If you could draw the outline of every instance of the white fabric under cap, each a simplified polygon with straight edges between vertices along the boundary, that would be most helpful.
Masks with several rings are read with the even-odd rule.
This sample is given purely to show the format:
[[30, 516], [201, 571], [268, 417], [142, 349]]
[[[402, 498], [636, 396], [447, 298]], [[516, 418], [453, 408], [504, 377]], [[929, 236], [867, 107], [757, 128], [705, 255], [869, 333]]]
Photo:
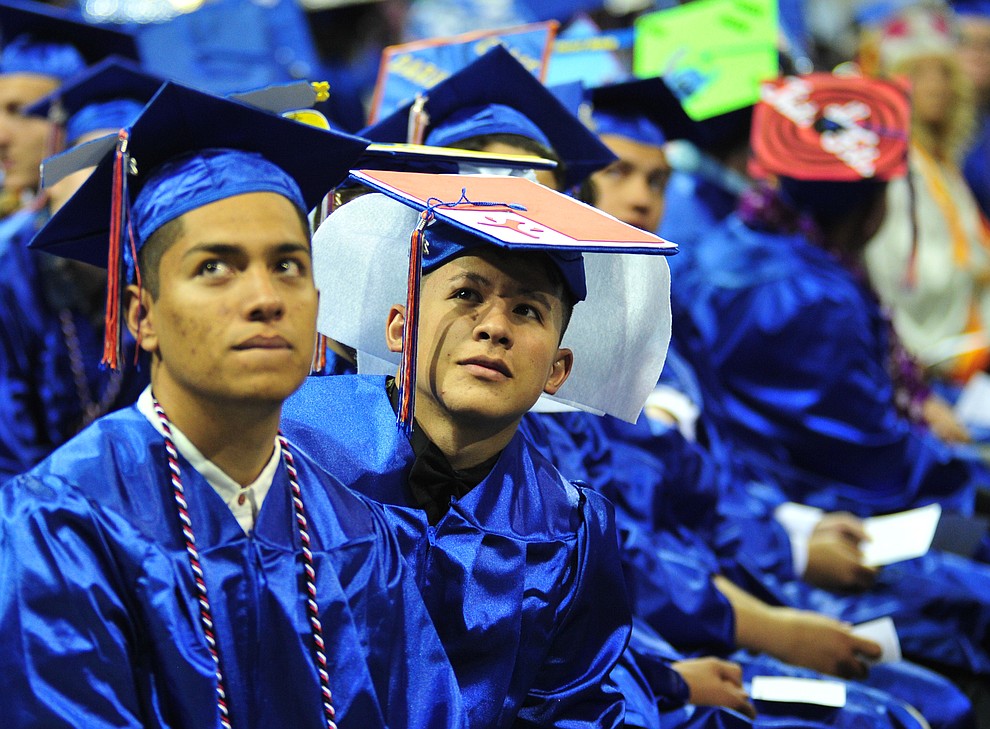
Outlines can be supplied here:
[[[574, 365], [570, 378], [552, 399], [590, 412], [607, 413], [633, 423], [658, 379], [670, 340], [671, 325], [669, 268], [663, 256], [584, 253], [588, 298], [576, 305], [562, 345], [574, 351]], [[321, 292], [318, 331], [358, 351], [358, 371], [367, 374], [395, 374], [400, 355], [388, 351], [384, 334], [389, 307], [405, 302], [409, 238], [418, 220], [418, 212], [381, 194], [369, 194], [353, 200], [330, 215], [313, 237], [314, 276]]]

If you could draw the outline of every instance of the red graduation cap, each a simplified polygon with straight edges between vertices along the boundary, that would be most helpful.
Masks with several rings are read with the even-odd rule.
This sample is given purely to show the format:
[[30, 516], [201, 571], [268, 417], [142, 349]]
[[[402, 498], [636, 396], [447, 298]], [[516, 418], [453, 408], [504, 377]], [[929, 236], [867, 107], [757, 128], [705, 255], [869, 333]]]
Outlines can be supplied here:
[[754, 111], [751, 139], [753, 154], [749, 172], [756, 178], [776, 175], [801, 180], [848, 182], [870, 179], [887, 180], [906, 174], [910, 121], [910, 103], [906, 89], [894, 82], [873, 78], [816, 73], [808, 75], [784, 77], [762, 85], [760, 99]]

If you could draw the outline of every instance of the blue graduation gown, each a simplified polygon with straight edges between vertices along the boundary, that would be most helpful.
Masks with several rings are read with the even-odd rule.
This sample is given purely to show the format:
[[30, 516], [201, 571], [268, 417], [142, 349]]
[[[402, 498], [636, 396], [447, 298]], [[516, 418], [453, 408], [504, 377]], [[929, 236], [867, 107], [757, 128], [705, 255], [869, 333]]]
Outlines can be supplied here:
[[698, 175], [676, 170], [668, 181], [664, 195], [664, 213], [657, 234], [678, 244], [678, 255], [670, 257], [669, 263], [671, 271], [672, 287], [676, 287], [681, 271], [690, 266], [696, 243], [722, 220], [734, 210], [737, 200], [735, 196], [716, 184], [705, 180]]
[[[201, 626], [196, 594], [175, 505], [162, 437], [134, 406], [102, 418], [26, 474], [8, 481], [0, 492], [0, 697], [4, 726], [87, 727], [218, 727], [214, 669]], [[464, 718], [456, 681], [382, 511], [326, 475], [295, 449], [295, 458], [308, 521], [317, 578], [316, 586], [337, 721], [342, 727], [460, 727]], [[211, 486], [180, 456], [182, 478], [211, 603], [233, 726], [295, 729], [325, 727], [309, 623], [301, 592], [301, 551], [284, 462], [280, 466], [249, 537]]]
[[[622, 560], [634, 613], [680, 650], [690, 654], [729, 654], [734, 644], [734, 622], [730, 605], [710, 581], [719, 572], [768, 603], [818, 611], [855, 623], [893, 614], [904, 653], [980, 672], [987, 664], [985, 643], [990, 622], [990, 569], [949, 555], [935, 554], [883, 570], [877, 585], [867, 593], [841, 596], [807, 586], [794, 576], [788, 538], [769, 511], [743, 510], [735, 503], [723, 510], [719, 503], [723, 470], [705, 451], [685, 441], [674, 428], [655, 435], [643, 418], [636, 426], [583, 413], [526, 416], [526, 431], [568, 476], [581, 478], [603, 492], [614, 503], [622, 540]], [[874, 670], [867, 682], [880, 681], [897, 696], [924, 711], [934, 727], [966, 726], [968, 706], [959, 691], [943, 678], [909, 663]], [[720, 597], [727, 615], [712, 608]], [[750, 654], [733, 655], [745, 666]], [[781, 676], [792, 668], [780, 663]], [[885, 678], [897, 674], [897, 682]]]
[[[55, 275], [49, 272], [55, 258], [27, 249], [27, 244], [46, 218], [43, 212], [21, 211], [0, 223], [0, 481], [27, 470], [75, 434], [83, 418], [83, 408], [76, 390], [69, 353], [60, 323], [58, 309], [52, 298], [63, 293]], [[96, 397], [107, 388], [110, 373], [99, 368], [103, 342], [103, 327], [95, 328], [86, 316], [74, 312], [83, 369], [90, 392]], [[147, 383], [147, 374], [138, 372], [127, 362], [124, 371], [124, 381], [119, 394], [111, 404], [110, 410], [132, 404]]]
[[973, 193], [982, 211], [984, 216], [990, 217], [990, 115], [985, 112], [981, 115], [978, 131], [965, 157], [963, 167], [963, 174]]
[[610, 505], [596, 493], [568, 482], [519, 434], [510, 442], [487, 477], [452, 506], [435, 526], [429, 525], [422, 510], [412, 508], [407, 478], [414, 456], [407, 438], [398, 431], [383, 377], [337, 376], [311, 378], [287, 402], [283, 412], [283, 429], [320, 464], [360, 492], [389, 505], [407, 557], [459, 680], [471, 727], [613, 727], [622, 722], [622, 698], [606, 680], [628, 640], [631, 620], [617, 554], [617, 541]]
[[696, 345], [709, 355], [718, 378], [729, 438], [741, 448], [739, 456], [771, 471], [792, 500], [833, 511], [845, 509], [862, 516], [899, 510], [936, 501], [951, 510], [971, 514], [976, 484], [990, 484], [990, 471], [940, 442], [925, 429], [912, 425], [894, 409], [892, 380], [887, 370], [887, 330], [874, 299], [830, 255], [798, 235], [779, 235], [751, 230], [732, 215], [696, 249], [692, 266], [672, 293], [681, 308], [689, 310], [701, 336]]

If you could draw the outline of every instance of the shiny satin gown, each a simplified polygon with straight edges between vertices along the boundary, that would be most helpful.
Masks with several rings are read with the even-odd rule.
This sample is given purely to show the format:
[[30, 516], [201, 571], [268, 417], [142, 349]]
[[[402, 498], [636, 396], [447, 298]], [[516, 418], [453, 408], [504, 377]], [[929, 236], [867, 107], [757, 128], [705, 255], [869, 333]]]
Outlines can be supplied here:
[[[74, 282], [61, 269], [57, 258], [26, 249], [28, 243], [45, 219], [44, 212], [21, 211], [0, 222], [0, 481], [27, 470], [76, 433], [86, 414], [79, 390], [82, 383], [92, 401], [106, 400], [105, 412], [133, 403], [148, 381], [147, 368], [138, 372], [130, 362], [133, 349], [127, 347], [122, 381], [114, 383], [114, 376], [99, 366], [103, 343], [103, 330], [78, 311], [78, 304], [73, 301]], [[60, 312], [66, 311], [73, 328], [67, 336]]]
[[383, 377], [354, 376], [311, 377], [287, 402], [283, 412], [283, 430], [319, 464], [360, 492], [388, 505], [406, 555], [460, 683], [471, 727], [615, 727], [623, 721], [622, 697], [606, 679], [621, 654], [629, 635], [630, 619], [618, 558], [611, 507], [598, 494], [565, 481], [549, 463], [518, 434], [502, 453], [489, 475], [451, 507], [435, 526], [429, 525], [422, 510], [413, 508], [407, 479], [414, 457], [408, 439], [398, 431]]
[[[192, 573], [176, 509], [163, 438], [134, 406], [101, 419], [25, 475], [6, 482], [0, 490], [0, 709], [5, 727], [219, 727], [215, 672], [202, 627]], [[371, 505], [326, 475], [295, 449], [295, 462], [308, 521], [316, 573], [316, 600], [323, 626], [332, 699], [340, 727], [460, 727], [463, 719], [457, 683], [380, 506]], [[303, 593], [301, 549], [284, 461], [279, 467], [251, 534], [247, 535], [216, 491], [180, 456], [182, 480], [205, 575], [233, 728], [296, 729], [326, 727]]]

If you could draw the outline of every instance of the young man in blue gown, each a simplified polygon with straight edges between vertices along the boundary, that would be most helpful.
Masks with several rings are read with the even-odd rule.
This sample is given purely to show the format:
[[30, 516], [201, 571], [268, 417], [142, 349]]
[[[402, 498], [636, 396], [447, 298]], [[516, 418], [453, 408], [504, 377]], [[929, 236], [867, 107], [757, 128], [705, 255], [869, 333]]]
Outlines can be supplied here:
[[[427, 228], [419, 311], [415, 419], [410, 437], [396, 427], [396, 411], [403, 411], [393, 380], [365, 375], [312, 378], [286, 405], [284, 427], [319, 463], [330, 464], [359, 490], [386, 504], [402, 535], [404, 549], [461, 683], [471, 727], [550, 726], [614, 727], [623, 722], [623, 699], [607, 678], [625, 646], [630, 627], [611, 509], [597, 494], [565, 480], [516, 429], [521, 417], [543, 393], [565, 397], [581, 354], [570, 350], [567, 337], [596, 320], [592, 300], [608, 303], [605, 290], [594, 290], [579, 254], [506, 251], [486, 241], [484, 221], [468, 232], [439, 220]], [[396, 304], [405, 298], [405, 252], [420, 215], [414, 210], [380, 195], [365, 195], [336, 210], [316, 233], [317, 267], [323, 292], [324, 333], [358, 350], [359, 369], [364, 356], [384, 358], [403, 349], [402, 326], [408, 308]], [[579, 212], [589, 221], [620, 225], [569, 199], [521, 179], [461, 177], [451, 183], [470, 200], [494, 200], [475, 190], [481, 179], [519, 183], [551, 197], [563, 217]], [[666, 345], [666, 306], [661, 295], [644, 308], [647, 336], [639, 343], [654, 354], [651, 364], [656, 372]], [[666, 287], [666, 266], [654, 257], [629, 264], [654, 292]], [[595, 373], [602, 363], [588, 362], [584, 368], [606, 399], [629, 384], [627, 377], [614, 388]], [[534, 207], [527, 195], [502, 201]], [[493, 221], [506, 213], [496, 205]], [[351, 295], [337, 284], [356, 286]], [[598, 259], [631, 258], [598, 254]], [[621, 302], [614, 307], [622, 322]]]
[[[307, 212], [357, 159], [367, 142], [303, 125], [173, 84], [165, 85], [135, 122], [117, 135], [99, 166], [34, 241], [48, 250], [109, 266], [108, 316], [111, 331], [120, 316], [151, 360], [151, 384], [134, 406], [102, 418], [27, 473], [7, 482], [0, 492], [0, 701], [7, 726], [166, 727], [459, 727], [463, 718], [457, 683], [382, 511], [325, 474], [278, 432], [282, 401], [306, 378], [312, 360], [318, 295], [313, 283]], [[108, 360], [128, 356], [108, 337]]]

